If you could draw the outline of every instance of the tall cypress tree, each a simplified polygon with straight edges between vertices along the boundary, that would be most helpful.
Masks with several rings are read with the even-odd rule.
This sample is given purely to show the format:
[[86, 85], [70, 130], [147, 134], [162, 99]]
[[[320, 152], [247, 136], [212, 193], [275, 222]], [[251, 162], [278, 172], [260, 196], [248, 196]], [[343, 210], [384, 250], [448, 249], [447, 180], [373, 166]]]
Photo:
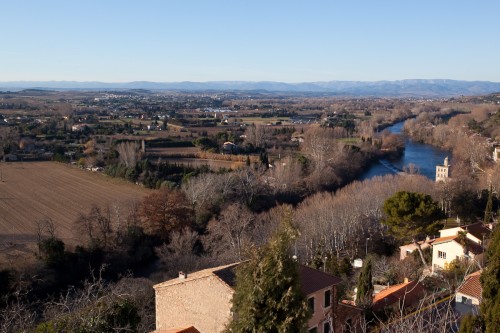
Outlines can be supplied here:
[[489, 188], [487, 201], [485, 209], [484, 222], [486, 224], [491, 222], [493, 216], [492, 212], [493, 208], [493, 195], [492, 186], [490, 183], [490, 188]]
[[370, 259], [368, 259], [362, 269], [359, 276], [357, 286], [356, 303], [367, 308], [371, 306], [372, 296], [373, 291], [372, 276], [372, 264]]
[[305, 330], [309, 315], [306, 300], [300, 289], [299, 272], [298, 264], [290, 254], [290, 244], [296, 238], [298, 234], [291, 224], [291, 213], [287, 212], [282, 221], [281, 229], [271, 240], [268, 244], [260, 249], [253, 250], [249, 261], [243, 263], [237, 268], [235, 293], [233, 297], [233, 311], [236, 315], [228, 327], [230, 332], [252, 332], [287, 333], [301, 332]]
[[493, 233], [492, 239], [488, 248], [486, 266], [481, 276], [482, 293], [481, 314], [483, 318], [485, 326], [485, 333], [496, 333], [500, 328], [500, 228], [496, 227]]

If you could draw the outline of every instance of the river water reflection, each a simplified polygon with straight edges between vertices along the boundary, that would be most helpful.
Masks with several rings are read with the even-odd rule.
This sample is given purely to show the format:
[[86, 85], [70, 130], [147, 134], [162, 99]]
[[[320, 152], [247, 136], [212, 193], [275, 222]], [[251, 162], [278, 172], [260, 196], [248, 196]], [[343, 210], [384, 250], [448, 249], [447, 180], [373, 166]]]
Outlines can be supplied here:
[[[450, 152], [445, 150], [439, 149], [431, 145], [414, 142], [410, 139], [406, 138], [405, 143], [405, 150], [403, 154], [400, 158], [393, 160], [383, 160], [375, 163], [363, 174], [357, 179], [362, 180], [369, 179], [375, 176], [379, 176], [396, 173], [397, 169], [402, 170], [410, 164], [415, 164], [421, 175], [423, 175], [430, 179], [435, 180], [435, 175], [436, 165], [443, 163], [445, 157], [449, 156], [451, 164], [453, 163]], [[404, 122], [400, 122], [386, 128], [393, 133], [401, 134]], [[395, 166], [396, 168], [391, 168], [391, 166]]]

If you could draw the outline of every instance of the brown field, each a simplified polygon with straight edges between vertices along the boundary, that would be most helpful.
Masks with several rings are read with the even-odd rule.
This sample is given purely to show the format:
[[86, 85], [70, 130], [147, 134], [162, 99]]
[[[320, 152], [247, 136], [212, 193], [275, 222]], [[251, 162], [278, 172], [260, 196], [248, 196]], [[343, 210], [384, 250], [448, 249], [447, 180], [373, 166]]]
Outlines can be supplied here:
[[217, 170], [220, 168], [226, 168], [235, 169], [244, 165], [244, 162], [225, 160], [204, 159], [198, 158], [192, 158], [172, 157], [168, 157], [164, 159], [170, 163], [181, 164], [188, 165], [194, 167], [200, 167], [206, 165], [213, 170]]
[[103, 208], [118, 206], [125, 216], [130, 203], [139, 200], [150, 192], [146, 189], [122, 180], [110, 178], [102, 174], [78, 169], [72, 166], [54, 162], [18, 162], [16, 163], [0, 163], [0, 262], [7, 257], [17, 252], [27, 252], [32, 249], [36, 240], [37, 221], [50, 218], [56, 226], [56, 234], [68, 244], [73, 244], [81, 243], [82, 239], [74, 231], [74, 222], [80, 213], [88, 213], [92, 205], [96, 204]]
[[165, 156], [174, 155], [178, 156], [185, 155], [190, 155], [190, 156], [198, 154], [201, 150], [197, 147], [170, 147], [166, 148], [147, 148], [146, 153], [150, 153], [151, 154]]

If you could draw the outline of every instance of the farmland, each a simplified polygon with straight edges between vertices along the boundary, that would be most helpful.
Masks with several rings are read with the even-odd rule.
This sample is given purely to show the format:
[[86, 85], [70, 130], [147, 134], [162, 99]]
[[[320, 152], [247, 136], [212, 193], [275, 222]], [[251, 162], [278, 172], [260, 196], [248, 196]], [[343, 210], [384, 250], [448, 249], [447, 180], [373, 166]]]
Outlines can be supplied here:
[[1, 180], [0, 185], [0, 254], [8, 253], [10, 249], [18, 247], [31, 246], [36, 239], [36, 222], [42, 219], [51, 219], [56, 227], [56, 235], [69, 244], [77, 244], [79, 240], [73, 230], [73, 224], [80, 213], [88, 213], [93, 203], [103, 208], [118, 206], [124, 216], [127, 211], [127, 206], [147, 195], [149, 191], [139, 186], [117, 179], [113, 179], [100, 174], [78, 169], [72, 166], [54, 162], [42, 162], [18, 163], [0, 163]]

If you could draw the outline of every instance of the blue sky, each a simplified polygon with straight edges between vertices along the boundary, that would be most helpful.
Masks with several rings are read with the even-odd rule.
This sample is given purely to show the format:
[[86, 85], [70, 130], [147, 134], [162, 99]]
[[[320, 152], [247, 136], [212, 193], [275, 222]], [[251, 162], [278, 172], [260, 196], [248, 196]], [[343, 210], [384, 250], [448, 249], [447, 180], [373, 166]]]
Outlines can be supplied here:
[[48, 0], [16, 1], [0, 0], [0, 32], [0, 81], [31, 80], [61, 80], [123, 82], [144, 80], [162, 82], [231, 80], [301, 82], [341, 80], [358, 80], [363, 81], [413, 79], [419, 78], [500, 81], [500, 1], [396, 0], [391, 1], [377, 0], [287, 0], [209, 0], [117, 1], [113, 0], [57, 1]]

